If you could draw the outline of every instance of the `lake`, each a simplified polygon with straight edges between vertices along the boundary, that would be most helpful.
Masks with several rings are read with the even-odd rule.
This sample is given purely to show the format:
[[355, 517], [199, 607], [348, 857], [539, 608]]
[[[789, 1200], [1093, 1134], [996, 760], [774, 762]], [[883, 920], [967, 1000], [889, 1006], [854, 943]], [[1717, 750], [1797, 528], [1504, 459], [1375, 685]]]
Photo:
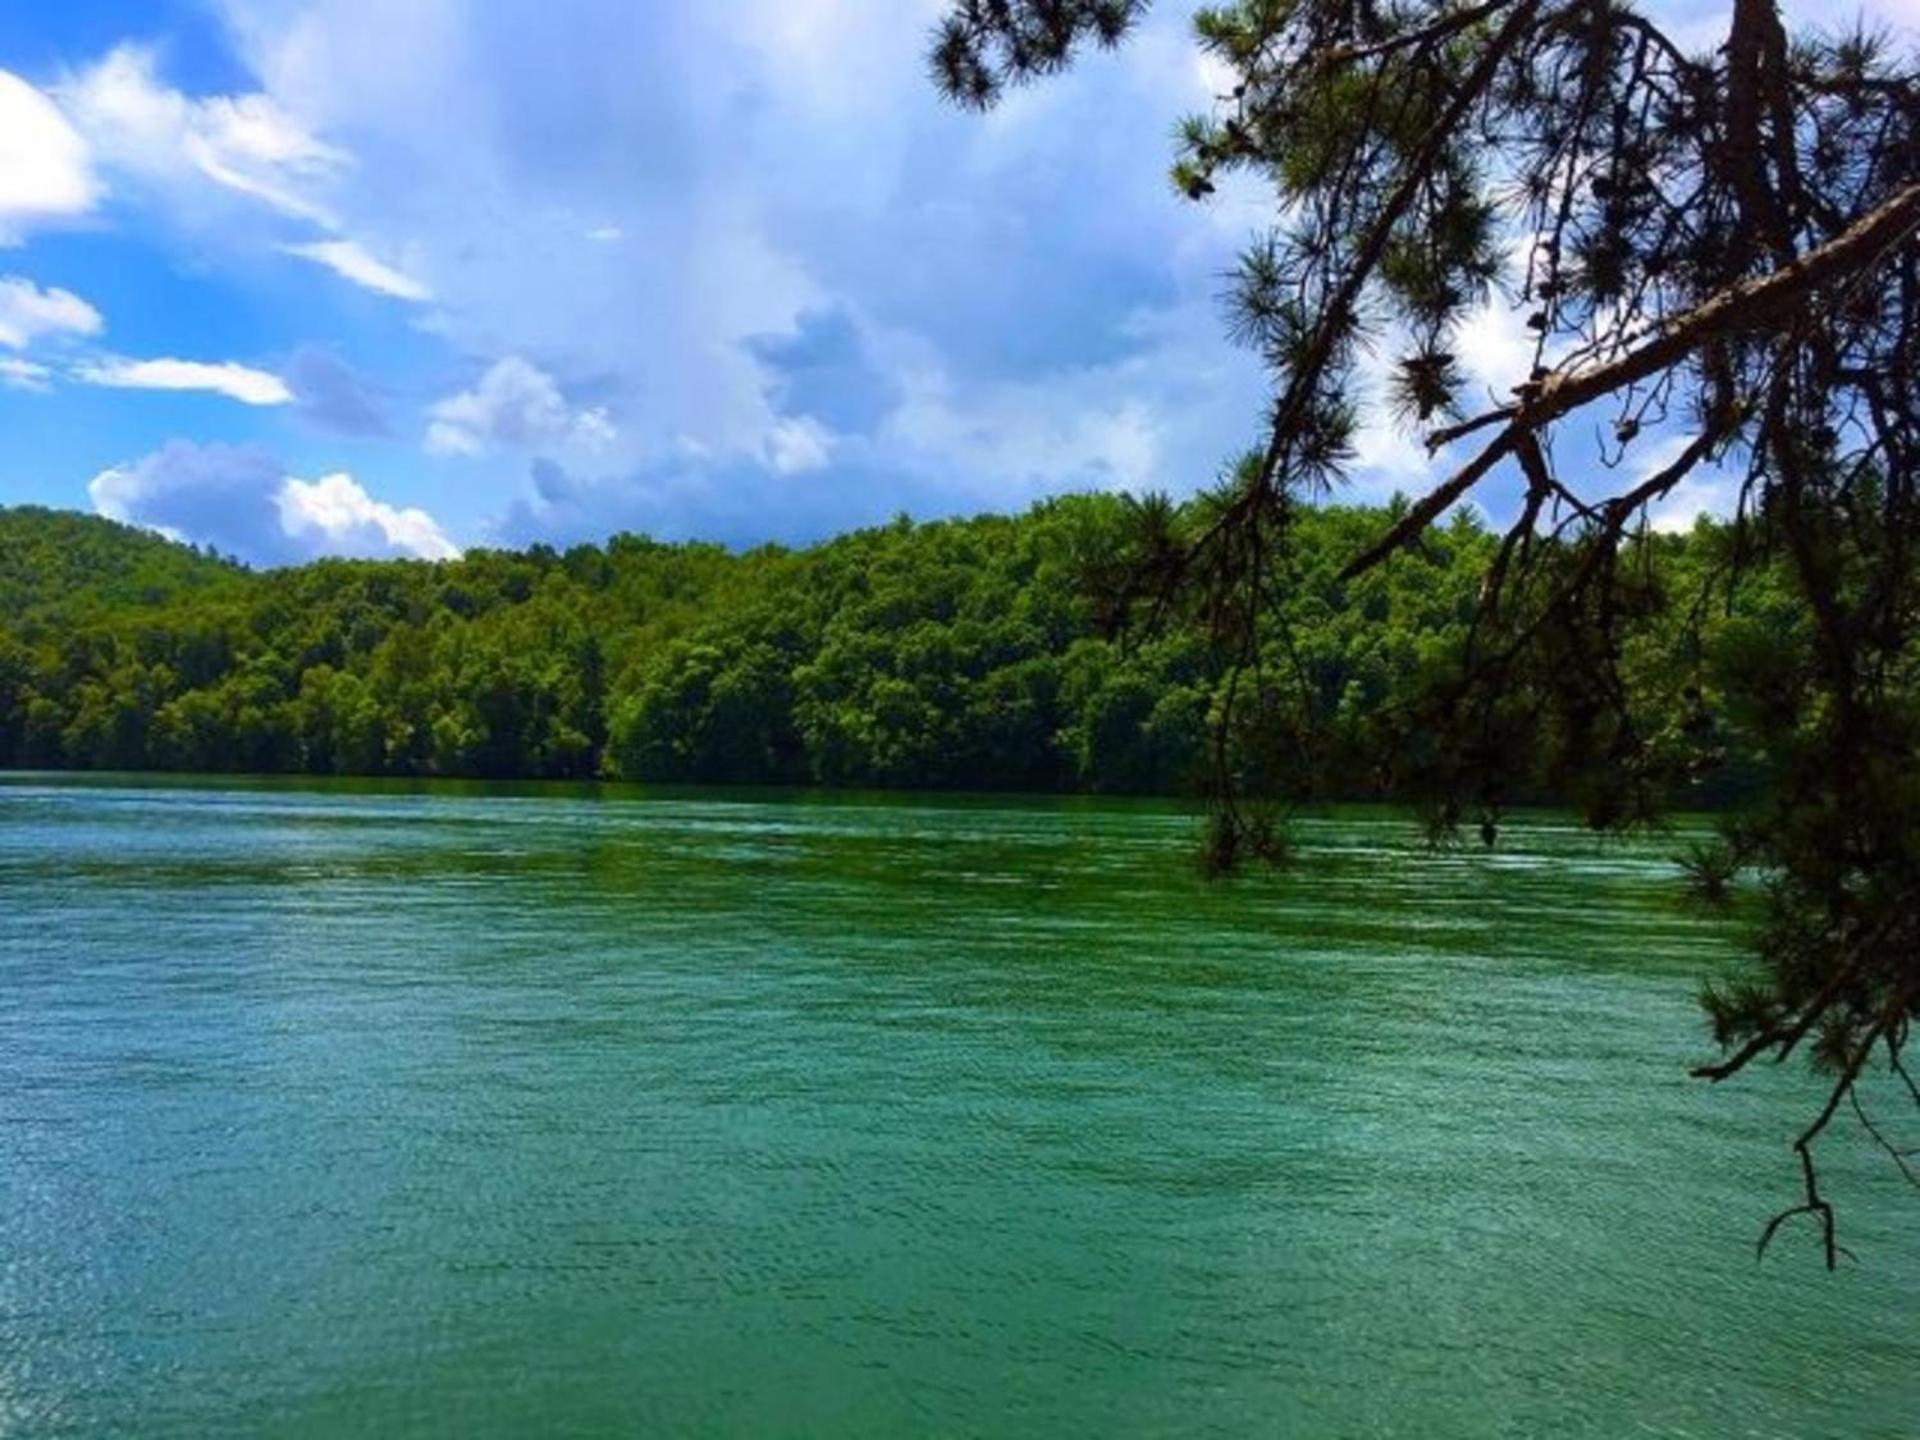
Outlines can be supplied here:
[[1752, 1242], [1798, 1181], [1786, 1144], [1821, 1098], [1797, 1064], [1714, 1089], [1685, 1076], [1709, 1052], [1694, 993], [1734, 953], [1729, 933], [1680, 899], [1671, 838], [1603, 842], [1547, 815], [1510, 824], [1497, 851], [1427, 852], [1404, 820], [1364, 811], [1305, 822], [1295, 870], [1211, 885], [1195, 877], [1193, 820], [1159, 805], [174, 783], [0, 779], [0, 1436], [716, 1435], [1911, 1436], [1920, 1418], [1919, 1198], [1845, 1126], [1826, 1147], [1828, 1182], [1859, 1264], [1826, 1274], [1812, 1231], [1789, 1228], [1760, 1264]]

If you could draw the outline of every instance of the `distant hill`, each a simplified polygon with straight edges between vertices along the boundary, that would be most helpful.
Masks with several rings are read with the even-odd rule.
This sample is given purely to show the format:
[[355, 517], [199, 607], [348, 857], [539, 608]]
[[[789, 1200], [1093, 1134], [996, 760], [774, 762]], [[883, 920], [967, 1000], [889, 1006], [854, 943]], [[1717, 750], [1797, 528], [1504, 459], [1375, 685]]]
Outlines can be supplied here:
[[248, 572], [233, 562], [172, 541], [152, 532], [91, 515], [39, 507], [0, 507], [0, 613], [17, 617], [32, 611], [84, 601], [99, 607], [157, 605], [181, 596], [236, 585]]
[[[627, 535], [567, 550], [473, 551], [457, 562], [335, 560], [262, 573], [108, 520], [41, 509], [0, 510], [0, 766], [553, 778], [1141, 793], [1182, 790], [1203, 773], [1226, 686], [1219, 657], [1198, 620], [1115, 634], [1102, 596], [1141, 537], [1141, 505], [1100, 493], [1049, 500], [1023, 514], [870, 528], [797, 551], [770, 546], [744, 553]], [[1277, 658], [1253, 704], [1310, 705], [1327, 723], [1310, 752], [1270, 745], [1272, 764], [1311, 765], [1307, 777], [1323, 794], [1375, 794], [1421, 737], [1408, 729], [1411, 697], [1462, 643], [1494, 539], [1464, 515], [1409, 554], [1351, 583], [1339, 568], [1388, 522], [1384, 510], [1331, 506], [1303, 511], [1266, 651]], [[1635, 645], [1654, 726], [1679, 690], [1657, 615]], [[1655, 536], [1648, 557], [1679, 578], [1712, 558], [1700, 540]], [[1203, 500], [1162, 517], [1176, 529], [1205, 524]], [[1544, 761], [1537, 793], [1553, 789]]]

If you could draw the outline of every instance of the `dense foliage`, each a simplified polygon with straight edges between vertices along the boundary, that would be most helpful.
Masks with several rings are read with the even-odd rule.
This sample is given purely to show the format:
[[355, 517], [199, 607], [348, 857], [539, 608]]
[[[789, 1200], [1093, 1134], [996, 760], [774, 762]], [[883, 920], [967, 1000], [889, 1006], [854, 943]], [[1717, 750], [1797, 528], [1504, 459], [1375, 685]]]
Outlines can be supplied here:
[[[477, 551], [454, 563], [337, 561], [256, 574], [107, 521], [42, 511], [0, 512], [0, 567], [11, 601], [0, 624], [0, 764], [23, 767], [577, 778], [1140, 793], [1186, 789], [1207, 765], [1231, 672], [1196, 625], [1121, 630], [1103, 578], [1127, 571], [1144, 511], [1188, 531], [1208, 522], [1205, 501], [1182, 508], [1097, 494], [1050, 501], [1023, 515], [869, 529], [802, 551], [660, 544], [631, 536], [569, 550]], [[1247, 783], [1334, 795], [1378, 794], [1426, 762], [1417, 698], [1457, 660], [1493, 537], [1463, 518], [1393, 565], [1349, 581], [1338, 577], [1343, 558], [1386, 517], [1376, 510], [1330, 507], [1306, 515], [1282, 613], [1313, 708], [1325, 717], [1309, 754], [1244, 749]], [[1547, 737], [1522, 728], [1509, 742], [1534, 749], [1538, 790], [1556, 787]], [[1704, 529], [1698, 542], [1649, 541], [1669, 571], [1712, 541]], [[1645, 673], [1657, 689], [1663, 642], [1647, 628]]]
[[209, 553], [172, 542], [161, 535], [74, 512], [31, 507], [0, 508], [0, 614], [17, 626], [45, 622], [53, 610], [69, 617], [133, 605], [156, 605], [190, 594], [205, 595], [231, 589], [245, 578], [242, 569]]

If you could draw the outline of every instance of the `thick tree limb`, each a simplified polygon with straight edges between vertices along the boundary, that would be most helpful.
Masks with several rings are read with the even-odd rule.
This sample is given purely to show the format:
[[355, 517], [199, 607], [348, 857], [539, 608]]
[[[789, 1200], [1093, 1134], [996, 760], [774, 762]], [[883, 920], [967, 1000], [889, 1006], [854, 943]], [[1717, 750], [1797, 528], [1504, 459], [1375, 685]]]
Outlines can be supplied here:
[[[1582, 370], [1555, 374], [1527, 390], [1519, 404], [1492, 413], [1506, 418], [1507, 428], [1465, 467], [1418, 502], [1388, 533], [1344, 568], [1339, 578], [1354, 579], [1402, 548], [1515, 449], [1519, 432], [1539, 430], [1589, 403], [1668, 370], [1711, 341], [1761, 328], [1800, 308], [1825, 288], [1863, 272], [1920, 228], [1920, 183], [1908, 186], [1835, 239], [1764, 276], [1729, 287], [1663, 325], [1653, 338], [1616, 360]], [[1481, 420], [1456, 430], [1460, 434], [1481, 426]]]
[[1735, 187], [1748, 225], [1758, 232], [1778, 259], [1785, 261], [1793, 255], [1790, 228], [1767, 177], [1766, 149], [1761, 134], [1762, 90], [1767, 63], [1771, 60], [1781, 25], [1772, 0], [1736, 0], [1727, 47], [1728, 94], [1725, 112], [1726, 133], [1725, 165]]

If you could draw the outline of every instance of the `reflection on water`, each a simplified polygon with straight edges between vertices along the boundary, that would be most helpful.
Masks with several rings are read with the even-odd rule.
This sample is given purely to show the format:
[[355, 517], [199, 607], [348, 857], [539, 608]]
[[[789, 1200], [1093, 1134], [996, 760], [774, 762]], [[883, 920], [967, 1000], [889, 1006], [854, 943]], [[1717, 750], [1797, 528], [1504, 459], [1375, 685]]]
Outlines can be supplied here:
[[1163, 808], [388, 787], [68, 785], [0, 783], [0, 1434], [792, 1433], [1899, 1436], [1920, 1412], [1920, 1301], [1910, 1285], [1914, 1204], [1865, 1149], [1837, 1143], [1829, 1167], [1861, 1268], [1827, 1277], [1805, 1236], [1756, 1267], [1750, 1240], [1793, 1183], [1783, 1146], [1813, 1093], [1798, 1073], [1711, 1092], [1683, 1077], [1702, 1045], [1691, 995], [1728, 940], [1675, 902], [1667, 844], [1607, 845], [1546, 820], [1510, 827], [1497, 854], [1425, 855], [1389, 816], [1358, 814], [1310, 824], [1296, 874], [1209, 887], [1192, 878], [1190, 821]]

